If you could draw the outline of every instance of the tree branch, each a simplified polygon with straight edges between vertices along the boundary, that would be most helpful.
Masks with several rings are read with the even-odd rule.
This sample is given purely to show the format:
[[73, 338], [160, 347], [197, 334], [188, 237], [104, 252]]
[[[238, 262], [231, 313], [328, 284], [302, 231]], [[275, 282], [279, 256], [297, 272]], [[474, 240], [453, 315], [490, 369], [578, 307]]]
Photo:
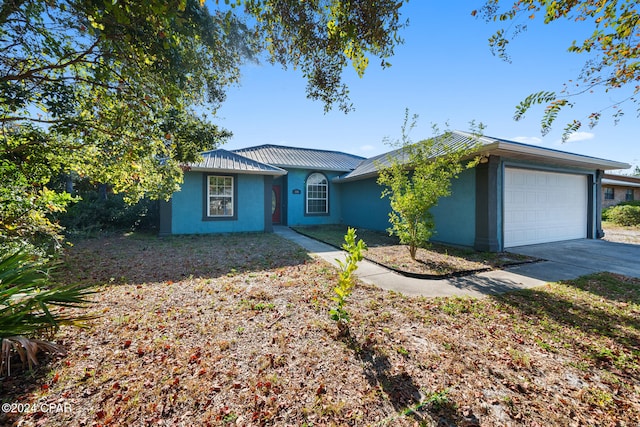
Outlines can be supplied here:
[[0, 7], [0, 25], [4, 24], [10, 15], [16, 12], [26, 1], [24, 0], [5, 0]]
[[20, 81], [35, 78], [36, 75], [44, 71], [64, 70], [68, 67], [81, 63], [88, 55], [92, 54], [94, 49], [98, 46], [100, 40], [95, 40], [93, 44], [85, 51], [80, 53], [75, 52], [67, 56], [67, 58], [73, 55], [78, 55], [66, 62], [61, 62], [64, 58], [55, 64], [51, 64], [26, 71], [16, 75], [8, 75], [0, 77], [0, 82], [15, 81]]

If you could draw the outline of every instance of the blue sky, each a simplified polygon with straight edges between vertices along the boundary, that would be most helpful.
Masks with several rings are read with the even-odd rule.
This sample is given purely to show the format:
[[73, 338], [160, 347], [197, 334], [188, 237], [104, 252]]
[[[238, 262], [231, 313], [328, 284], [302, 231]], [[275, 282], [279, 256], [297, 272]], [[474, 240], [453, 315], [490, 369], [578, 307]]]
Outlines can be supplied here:
[[[322, 103], [306, 99], [305, 82], [300, 73], [293, 70], [286, 71], [268, 64], [245, 66], [240, 85], [229, 90], [227, 100], [212, 121], [234, 132], [234, 137], [221, 148], [232, 149], [264, 144], [271, 144], [337, 150], [368, 157], [389, 151], [384, 139], [399, 139], [406, 109], [419, 116], [418, 125], [410, 135], [415, 141], [432, 136], [432, 124], [449, 129], [468, 130], [470, 121], [481, 122], [486, 126], [485, 134], [540, 146], [624, 162], [634, 165], [640, 164], [640, 150], [638, 121], [633, 104], [627, 103], [626, 114], [618, 124], [605, 111], [599, 124], [591, 130], [586, 126], [588, 113], [601, 109], [623, 98], [622, 93], [598, 93], [577, 98], [575, 107], [561, 114], [552, 132], [543, 137], [540, 131], [541, 107], [532, 110], [519, 123], [513, 120], [515, 106], [530, 93], [542, 90], [561, 90], [563, 84], [577, 77], [586, 58], [566, 51], [573, 40], [583, 38], [594, 30], [587, 25], [572, 22], [544, 25], [538, 20], [528, 22], [528, 30], [510, 43], [511, 64], [491, 54], [487, 40], [499, 26], [471, 16], [471, 11], [483, 2], [467, 1], [444, 2], [413, 0], [401, 8], [403, 15], [409, 19], [409, 26], [401, 34], [405, 41], [390, 60], [392, 67], [382, 70], [376, 60], [372, 60], [363, 78], [359, 78], [351, 68], [344, 71], [355, 111], [345, 114], [338, 109], [325, 114]], [[569, 142], [561, 143], [562, 127], [574, 117], [586, 124]]]

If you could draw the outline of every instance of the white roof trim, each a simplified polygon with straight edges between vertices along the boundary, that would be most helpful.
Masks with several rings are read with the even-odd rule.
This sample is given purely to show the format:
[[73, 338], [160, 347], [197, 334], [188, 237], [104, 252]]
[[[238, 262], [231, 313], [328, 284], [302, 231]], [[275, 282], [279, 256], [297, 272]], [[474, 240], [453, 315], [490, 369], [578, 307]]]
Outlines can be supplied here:
[[559, 163], [581, 167], [605, 170], [627, 169], [631, 167], [630, 165], [625, 163], [598, 158], [582, 155], [551, 149], [504, 141], [496, 140], [495, 142], [479, 147], [478, 154], [489, 152], [492, 154], [511, 156], [516, 155], [549, 160], [554, 160]]
[[640, 188], [640, 183], [635, 183], [626, 181], [618, 180], [614, 180], [606, 178], [602, 178], [602, 185], [613, 185], [618, 186], [633, 187]]

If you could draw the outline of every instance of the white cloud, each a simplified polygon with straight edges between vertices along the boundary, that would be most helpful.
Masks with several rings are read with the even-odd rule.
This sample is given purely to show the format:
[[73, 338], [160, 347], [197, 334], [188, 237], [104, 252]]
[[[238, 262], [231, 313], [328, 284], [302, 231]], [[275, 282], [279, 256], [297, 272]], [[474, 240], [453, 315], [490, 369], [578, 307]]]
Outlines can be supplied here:
[[359, 151], [364, 152], [368, 152], [372, 151], [376, 149], [377, 148], [372, 145], [364, 145], [359, 147]]
[[542, 141], [540, 138], [536, 137], [519, 136], [511, 139], [514, 140], [512, 141], [528, 144], [536, 145], [541, 143]]
[[575, 132], [571, 134], [570, 134], [566, 142], [575, 142], [593, 139], [596, 135], [590, 132]]

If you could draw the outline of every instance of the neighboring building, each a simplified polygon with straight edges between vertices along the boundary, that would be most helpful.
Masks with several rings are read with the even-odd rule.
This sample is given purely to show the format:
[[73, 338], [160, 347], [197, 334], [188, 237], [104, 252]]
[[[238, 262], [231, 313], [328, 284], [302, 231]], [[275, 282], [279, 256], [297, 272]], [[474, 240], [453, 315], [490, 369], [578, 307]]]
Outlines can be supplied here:
[[640, 201], [640, 177], [628, 176], [612, 174], [604, 174], [602, 180], [602, 204], [603, 208], [613, 206], [626, 201], [632, 201], [636, 200]]
[[[367, 159], [340, 152], [268, 145], [233, 151], [215, 150], [204, 153], [202, 162], [189, 165], [181, 191], [175, 193], [170, 201], [162, 205], [160, 235], [258, 231], [271, 232], [273, 224], [289, 225], [342, 224], [378, 230], [388, 229], [389, 200], [380, 198], [382, 188], [376, 183], [377, 169], [391, 156], [397, 155], [397, 151]], [[475, 168], [465, 171], [453, 182], [451, 196], [441, 199], [433, 211], [437, 231], [431, 240], [490, 251], [501, 251], [508, 247], [561, 240], [602, 237], [600, 184], [604, 171], [628, 168], [627, 164], [487, 137], [476, 138], [465, 132], [454, 132], [441, 142], [458, 146], [479, 142], [477, 153], [483, 158]]]

